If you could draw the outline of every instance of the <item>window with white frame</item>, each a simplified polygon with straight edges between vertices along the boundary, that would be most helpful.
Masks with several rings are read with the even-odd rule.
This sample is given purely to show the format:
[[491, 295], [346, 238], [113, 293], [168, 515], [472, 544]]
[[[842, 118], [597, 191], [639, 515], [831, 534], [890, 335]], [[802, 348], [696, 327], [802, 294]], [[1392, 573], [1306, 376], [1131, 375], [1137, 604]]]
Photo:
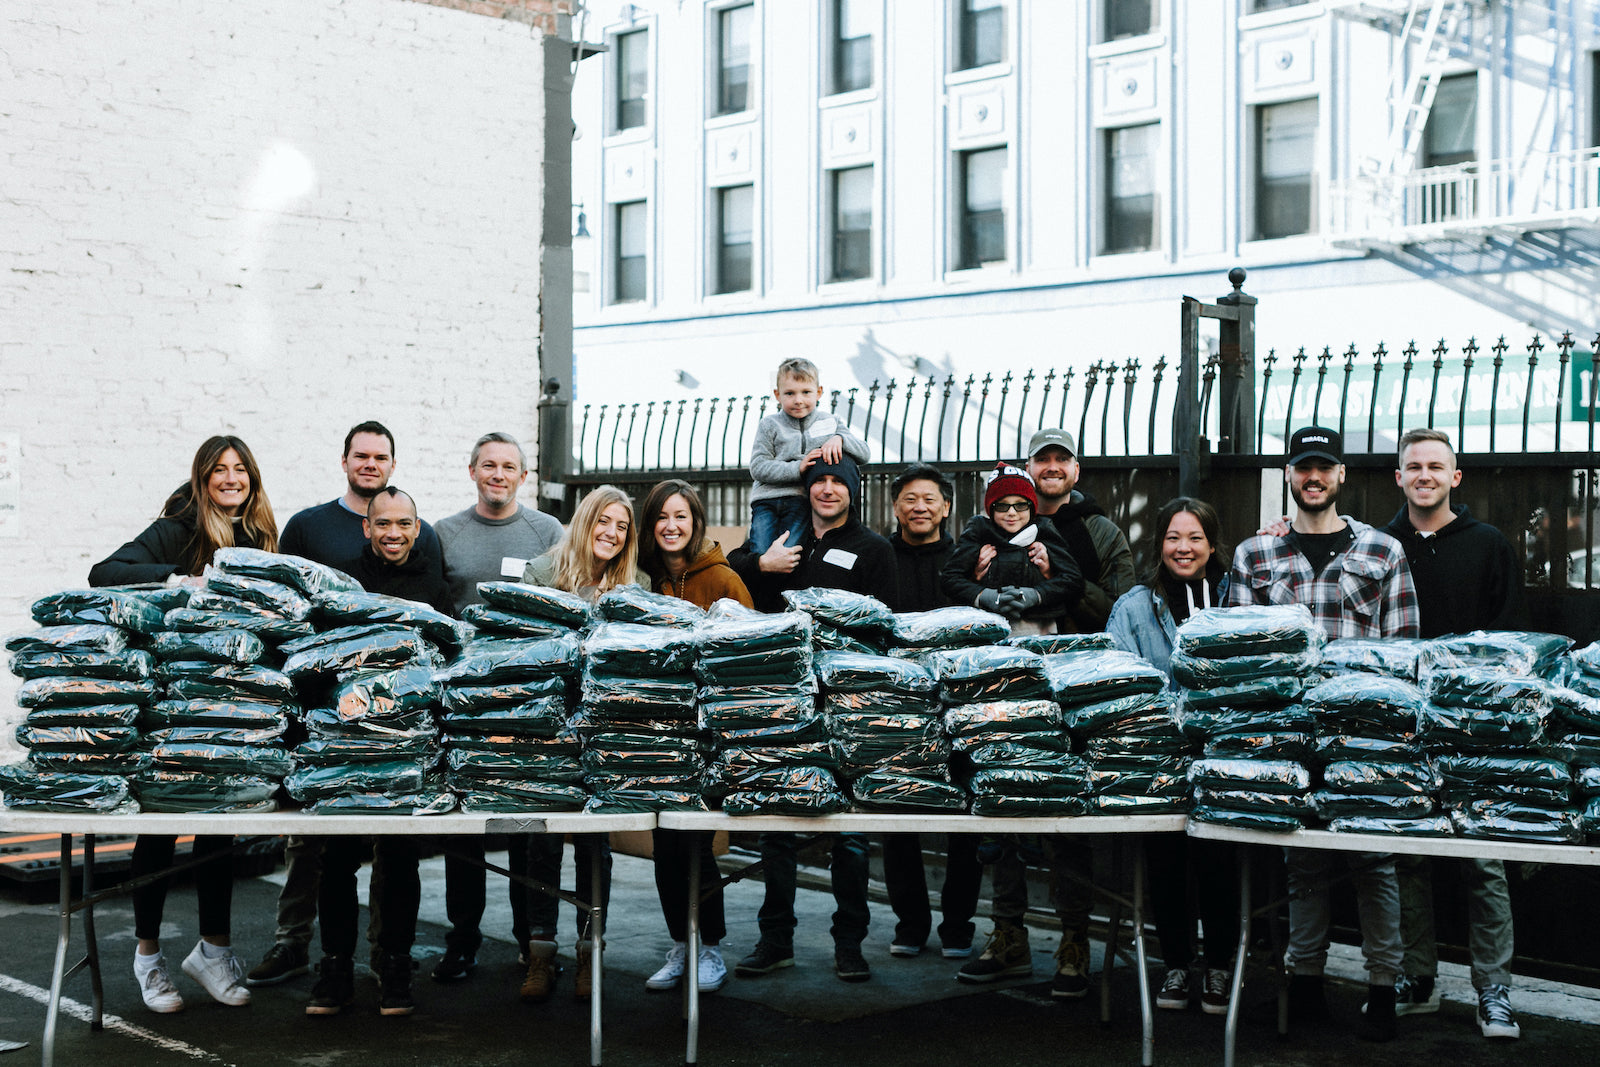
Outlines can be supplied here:
[[830, 280], [839, 281], [869, 278], [872, 273], [871, 253], [873, 218], [873, 166], [865, 166], [830, 171], [832, 220]]
[[648, 242], [646, 201], [616, 204], [614, 211], [615, 227], [614, 280], [613, 303], [642, 301], [647, 298], [647, 256]]
[[619, 131], [642, 127], [647, 123], [648, 65], [648, 30], [639, 30], [620, 35], [615, 40], [616, 100], [615, 129]]
[[1424, 130], [1423, 157], [1418, 163], [1423, 167], [1449, 166], [1476, 161], [1477, 89], [1477, 76], [1474, 72], [1440, 78]]
[[1258, 12], [1274, 10], [1306, 5], [1311, 0], [1254, 0], [1251, 10]]
[[1312, 232], [1315, 227], [1315, 151], [1319, 109], [1317, 99], [1311, 99], [1256, 107], [1255, 225], [1253, 235], [1257, 239], [1271, 239]]
[[1129, 37], [1149, 34], [1157, 28], [1158, 7], [1153, 0], [1106, 0], [1105, 11], [1105, 39], [1109, 41]]
[[749, 291], [752, 287], [754, 198], [751, 184], [718, 189], [715, 194], [716, 212], [717, 272], [715, 291], [721, 293]]
[[1157, 124], [1149, 124], [1105, 130], [1105, 186], [1102, 253], [1119, 253], [1148, 250], [1158, 247], [1155, 223], [1157, 199]]
[[1004, 203], [1004, 188], [1007, 165], [1007, 147], [1001, 147], [963, 152], [959, 157], [959, 245], [958, 266], [962, 269], [976, 268], [988, 263], [1006, 260], [1006, 237]]
[[965, 70], [1002, 62], [1005, 58], [1005, 11], [1004, 0], [956, 0], [959, 4], [958, 21], [958, 47], [957, 70]]
[[716, 10], [717, 23], [716, 48], [717, 66], [716, 113], [720, 115], [748, 111], [752, 60], [752, 40], [754, 17], [754, 6], [747, 4]]
[[830, 80], [830, 92], [841, 93], [869, 88], [873, 83], [873, 40], [876, 18], [876, 0], [832, 0], [832, 46]]

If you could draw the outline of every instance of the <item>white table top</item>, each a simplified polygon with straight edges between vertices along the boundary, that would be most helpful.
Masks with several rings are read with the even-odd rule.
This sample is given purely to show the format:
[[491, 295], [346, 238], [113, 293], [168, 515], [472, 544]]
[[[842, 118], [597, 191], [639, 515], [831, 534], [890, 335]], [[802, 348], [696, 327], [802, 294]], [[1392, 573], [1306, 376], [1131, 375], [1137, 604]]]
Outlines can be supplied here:
[[818, 816], [735, 816], [720, 812], [663, 812], [657, 816], [660, 828], [679, 830], [787, 831], [823, 833], [832, 832], [909, 832], [1103, 834], [1181, 832], [1187, 819], [1183, 814], [1093, 816], [989, 817], [958, 814], [904, 813], [846, 813]]
[[1335, 833], [1325, 830], [1306, 830], [1284, 833], [1234, 827], [1190, 820], [1187, 829], [1189, 836], [1199, 839], [1315, 849], [1445, 857], [1510, 860], [1575, 865], [1600, 865], [1600, 847], [1562, 844], [1546, 844], [1482, 838]]
[[201, 834], [326, 836], [331, 835], [483, 835], [487, 833], [538, 833], [599, 832], [652, 829], [656, 824], [655, 813], [589, 814], [578, 812], [483, 813], [471, 814], [457, 812], [441, 815], [311, 815], [304, 812], [171, 814], [163, 813], [113, 814], [72, 814], [11, 811], [0, 807], [0, 831], [63, 834]]

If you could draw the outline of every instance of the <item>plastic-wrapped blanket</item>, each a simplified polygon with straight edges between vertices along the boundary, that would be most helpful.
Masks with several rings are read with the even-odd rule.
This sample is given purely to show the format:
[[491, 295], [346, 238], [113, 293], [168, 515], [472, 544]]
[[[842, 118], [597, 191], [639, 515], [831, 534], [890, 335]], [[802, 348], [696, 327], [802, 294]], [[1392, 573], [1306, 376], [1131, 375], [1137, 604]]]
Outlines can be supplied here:
[[212, 566], [226, 573], [261, 579], [292, 587], [305, 596], [313, 598], [327, 592], [358, 592], [363, 589], [358, 581], [344, 572], [299, 556], [240, 547], [219, 548], [213, 555]]
[[1422, 818], [1434, 814], [1435, 804], [1433, 797], [1428, 795], [1399, 796], [1379, 793], [1347, 793], [1330, 790], [1316, 790], [1310, 796], [1318, 818], [1326, 822], [1339, 818], [1369, 817], [1378, 818]]
[[1305, 763], [1311, 753], [1312, 735], [1300, 732], [1245, 731], [1243, 732], [1214, 734], [1202, 749], [1202, 757], [1209, 758], [1286, 760]]
[[1437, 793], [1444, 781], [1435, 767], [1428, 763], [1418, 763], [1338, 761], [1324, 766], [1322, 774], [1324, 784], [1330, 789], [1346, 793], [1364, 793], [1400, 796], [1425, 796]]
[[896, 616], [885, 604], [873, 597], [840, 589], [814, 587], [785, 591], [782, 595], [791, 610], [807, 613], [817, 623], [839, 631], [860, 632], [874, 639], [881, 639], [893, 633]]
[[[598, 627], [584, 639], [582, 646], [587, 672], [598, 675], [616, 675], [648, 678], [663, 675], [687, 674], [694, 661], [696, 649], [690, 632], [684, 629], [658, 625], [643, 625], [628, 623], [607, 623]], [[688, 602], [666, 597], [679, 603]]]
[[124, 680], [63, 676], [47, 676], [24, 681], [17, 689], [15, 699], [18, 706], [28, 709], [122, 703], [145, 705], [154, 701], [157, 691], [157, 684], [151, 679]]
[[160, 610], [135, 594], [111, 589], [84, 589], [64, 591], [48, 595], [33, 602], [31, 612], [34, 621], [43, 626], [67, 626], [79, 624], [103, 624], [144, 635], [154, 634], [163, 628], [165, 618]]
[[1232, 686], [1224, 686], [1206, 690], [1185, 689], [1182, 694], [1182, 705], [1188, 712], [1231, 710], [1261, 707], [1278, 707], [1298, 700], [1310, 682], [1316, 680], [1293, 676], [1278, 676]]
[[550, 621], [501, 610], [490, 605], [480, 603], [468, 605], [461, 610], [460, 619], [473, 627], [481, 635], [506, 636], [540, 639], [577, 633], [569, 628]]
[[1574, 844], [1582, 842], [1584, 833], [1581, 813], [1577, 811], [1533, 808], [1496, 800], [1473, 801], [1464, 809], [1452, 810], [1450, 817], [1458, 835], [1468, 837], [1495, 838], [1557, 844]]
[[143, 708], [134, 704], [100, 704], [36, 709], [26, 715], [23, 726], [31, 727], [133, 727], [138, 726]]
[[1327, 640], [1308, 609], [1301, 605], [1280, 606], [1258, 605], [1225, 609], [1213, 608], [1194, 613], [1176, 629], [1174, 651], [1190, 656], [1218, 658], [1267, 655], [1274, 653], [1302, 653], [1323, 647]]
[[411, 793], [393, 794], [378, 792], [353, 793], [321, 799], [308, 805], [305, 810], [312, 815], [385, 815], [422, 816], [446, 814], [456, 807], [456, 796], [449, 791], [425, 791]]
[[1159, 694], [1167, 687], [1167, 678], [1160, 670], [1134, 654], [1119, 650], [1107, 651], [1081, 651], [1050, 655], [1043, 658], [1051, 695], [1063, 705], [1088, 705], [1134, 696]]
[[1235, 759], [1200, 759], [1191, 764], [1190, 777], [1193, 784], [1219, 790], [1232, 789], [1279, 793], [1306, 793], [1311, 784], [1309, 771], [1302, 764], [1286, 761]]
[[1454, 825], [1447, 814], [1412, 818], [1355, 816], [1344, 816], [1331, 819], [1327, 827], [1332, 832], [1361, 834], [1438, 837], [1450, 837], [1455, 835]]
[[823, 691], [829, 693], [876, 693], [889, 692], [914, 695], [930, 700], [938, 691], [938, 680], [923, 666], [913, 661], [884, 656], [831, 650], [818, 655], [815, 660], [815, 671]]
[[1424, 689], [1429, 701], [1437, 706], [1475, 708], [1542, 715], [1551, 708], [1551, 685], [1540, 678], [1511, 675], [1494, 668], [1478, 667], [1438, 668], [1430, 674]]
[[470, 685], [452, 684], [441, 689], [441, 707], [446, 714], [463, 713], [489, 708], [516, 705], [552, 697], [562, 697], [567, 693], [569, 679], [561, 676], [546, 677], [484, 685]]
[[501, 610], [547, 620], [570, 629], [582, 629], [590, 620], [590, 605], [582, 596], [561, 590], [515, 582], [492, 581], [478, 583], [477, 590], [483, 601]]
[[652, 592], [638, 586], [628, 585], [613, 589], [600, 596], [594, 605], [594, 613], [603, 619], [618, 623], [638, 624], [656, 627], [689, 628], [703, 620], [706, 614], [700, 607], [683, 598]]
[[971, 607], [954, 606], [919, 612], [896, 613], [894, 617], [892, 638], [901, 647], [928, 649], [990, 645], [1005, 641], [1010, 635], [1010, 624], [1003, 616]]
[[402, 794], [423, 792], [425, 777], [432, 768], [425, 760], [395, 760], [307, 766], [296, 770], [284, 779], [284, 787], [290, 796], [301, 802], [315, 802], [326, 798], [355, 793], [381, 793]]
[[416, 629], [432, 641], [444, 645], [463, 646], [473, 638], [472, 628], [425, 604], [400, 598], [365, 592], [327, 592], [317, 596], [316, 609], [320, 617], [340, 625], [367, 623], [378, 624], [389, 623]]
[[379, 670], [397, 667], [415, 661], [434, 665], [439, 657], [430, 642], [415, 631], [404, 629], [385, 629], [375, 632], [325, 643], [288, 655], [282, 671], [294, 680], [314, 684], [340, 672], [365, 669]]
[[479, 687], [577, 674], [580, 666], [580, 644], [575, 638], [565, 636], [546, 640], [526, 641], [497, 640], [476, 642], [463, 651], [459, 657], [435, 675], [435, 680], [448, 687]]
[[[210, 592], [249, 603], [276, 613], [289, 620], [304, 621], [310, 618], [313, 608], [313, 602], [293, 587], [275, 581], [230, 573], [208, 566], [204, 571], [205, 589]], [[189, 606], [206, 606], [192, 596]]]
[[1322, 665], [1325, 670], [1342, 673], [1354, 671], [1391, 677], [1414, 683], [1417, 676], [1417, 665], [1425, 640], [1416, 638], [1342, 638], [1329, 641], [1323, 649]]
[[997, 642], [1048, 656], [1076, 652], [1108, 652], [1116, 649], [1115, 641], [1103, 631], [1088, 633], [1070, 633], [1011, 636]]
[[1321, 649], [1312, 648], [1301, 652], [1289, 653], [1285, 652], [1223, 658], [1191, 655], [1174, 651], [1170, 661], [1171, 676], [1181, 686], [1192, 689], [1211, 689], [1228, 686], [1236, 686], [1265, 679], [1287, 676], [1305, 676], [1321, 663]]
[[261, 638], [247, 631], [235, 629], [219, 629], [196, 632], [169, 631], [156, 634], [154, 640], [154, 652], [164, 660], [194, 660], [245, 665], [259, 662], [266, 653], [266, 647]]
[[944, 721], [946, 730], [952, 738], [979, 737], [991, 733], [1027, 733], [1061, 731], [1065, 724], [1065, 717], [1059, 705], [1050, 700], [998, 700], [956, 705], [945, 710]]
[[1182, 732], [1191, 739], [1204, 740], [1219, 734], [1258, 731], [1270, 731], [1308, 733], [1314, 731], [1316, 724], [1309, 710], [1303, 704], [1267, 705], [1239, 709], [1230, 707], [1193, 707], [1186, 694], [1176, 713], [1176, 720]]
[[1542, 716], [1538, 711], [1467, 707], [1442, 707], [1431, 703], [1425, 706], [1419, 718], [1419, 736], [1425, 748], [1434, 751], [1450, 752], [1457, 750], [1501, 751], [1532, 746], [1542, 740]]
[[856, 804], [870, 810], [901, 811], [961, 812], [966, 810], [968, 800], [964, 790], [948, 782], [881, 769], [866, 772], [850, 782], [850, 793]]
[[1554, 634], [1514, 631], [1480, 631], [1432, 639], [1425, 644], [1418, 661], [1418, 678], [1426, 684], [1434, 673], [1440, 671], [1458, 671], [1473, 668], [1509, 675], [1541, 678], [1549, 676], [1574, 643], [1568, 638]]
[[257, 664], [247, 665], [210, 665], [202, 672], [175, 676], [168, 681], [165, 691], [167, 698], [175, 700], [209, 700], [258, 702], [293, 704], [297, 702], [297, 692], [293, 682], [286, 673]]
[[1377, 674], [1353, 673], [1336, 677], [1316, 685], [1304, 694], [1304, 704], [1315, 718], [1320, 733], [1348, 733], [1362, 736], [1407, 739], [1416, 734], [1424, 700], [1421, 690], [1411, 683]]
[[186, 607], [169, 610], [164, 618], [168, 631], [191, 632], [203, 632], [211, 630], [240, 630], [254, 634], [266, 643], [280, 645], [286, 642], [312, 636], [315, 631], [309, 622], [296, 622], [263, 614], [240, 614]]
[[1313, 744], [1312, 760], [1320, 764], [1336, 761], [1367, 761], [1413, 763], [1424, 759], [1424, 751], [1421, 745], [1414, 741], [1364, 737], [1346, 734], [1330, 734], [1316, 738]]
[[115, 626], [100, 624], [74, 624], [43, 627], [9, 636], [5, 642], [6, 650], [13, 653], [63, 651], [97, 652], [111, 654], [118, 653], [129, 647], [128, 634]]
[[127, 779], [117, 774], [80, 774], [43, 770], [28, 763], [0, 765], [0, 794], [10, 810], [73, 813], [121, 814], [138, 812], [138, 805], [132, 799]]
[[152, 746], [150, 753], [155, 769], [247, 774], [268, 777], [280, 777], [289, 773], [293, 768], [291, 755], [282, 748], [262, 745], [238, 745], [196, 742], [192, 743], [171, 742]]
[[1046, 658], [1022, 649], [1003, 646], [982, 646], [937, 651], [929, 657], [929, 665], [940, 686], [941, 699], [948, 705], [970, 704], [983, 701], [1024, 700], [1032, 697], [1049, 695], [1050, 689], [1045, 669]]
[[251, 773], [245, 768], [217, 771], [211, 770], [152, 767], [131, 777], [131, 786], [143, 811], [177, 813], [235, 813], [270, 812], [277, 809], [276, 797], [278, 784], [275, 778]]
[[22, 679], [50, 677], [83, 677], [119, 680], [138, 680], [150, 678], [154, 673], [154, 659], [148, 651], [130, 650], [114, 653], [52, 649], [19, 652], [12, 655], [9, 665], [12, 673]]
[[559, 735], [568, 718], [566, 702], [558, 697], [546, 697], [519, 704], [497, 705], [466, 711], [445, 713], [442, 720], [444, 727], [454, 734], [481, 735], [509, 734], [513, 735], [554, 738]]

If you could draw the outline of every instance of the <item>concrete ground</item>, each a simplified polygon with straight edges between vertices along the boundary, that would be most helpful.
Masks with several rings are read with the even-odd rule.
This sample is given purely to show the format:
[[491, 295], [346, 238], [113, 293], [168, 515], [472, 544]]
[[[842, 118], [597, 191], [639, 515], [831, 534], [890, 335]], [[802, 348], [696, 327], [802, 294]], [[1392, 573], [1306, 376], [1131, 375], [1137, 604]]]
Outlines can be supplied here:
[[[97, 1034], [86, 1025], [89, 984], [84, 974], [70, 978], [57, 1047], [57, 1064], [225, 1064], [302, 1067], [381, 1064], [479, 1065], [588, 1062], [588, 1009], [571, 995], [572, 918], [563, 908], [562, 955], [569, 967], [555, 998], [543, 1005], [522, 1005], [503, 881], [492, 881], [478, 968], [466, 982], [440, 986], [426, 976], [443, 945], [442, 860], [426, 860], [415, 1016], [378, 1017], [374, 983], [360, 979], [357, 1006], [340, 1016], [309, 1018], [303, 1012], [310, 976], [256, 991], [250, 1008], [224, 1008], [179, 973], [186, 1011], [158, 1016], [143, 1009], [131, 973], [132, 913], [125, 897], [96, 909], [105, 966], [107, 1026]], [[1114, 968], [1112, 1021], [1100, 1024], [1098, 1001], [1053, 1002], [1048, 988], [1056, 934], [1045, 929], [1033, 933], [1035, 976], [998, 987], [971, 987], [953, 981], [960, 961], [942, 960], [935, 945], [909, 961], [888, 955], [894, 919], [886, 905], [874, 903], [872, 932], [864, 948], [874, 972], [868, 984], [846, 985], [833, 976], [828, 893], [801, 888], [795, 967], [760, 979], [731, 979], [721, 992], [704, 998], [699, 1063], [728, 1065], [911, 1064], [1139, 1063], [1139, 1013], [1132, 968]], [[1524, 1031], [1520, 1041], [1491, 1043], [1474, 1026], [1470, 986], [1460, 968], [1445, 968], [1445, 1005], [1437, 1015], [1404, 1018], [1396, 1042], [1374, 1047], [1353, 1036], [1364, 989], [1351, 980], [1332, 983], [1333, 1024], [1277, 1037], [1267, 973], [1251, 971], [1238, 1062], [1283, 1067], [1354, 1062], [1401, 1067], [1448, 1061], [1455, 1067], [1515, 1062], [1591, 1063], [1600, 1010], [1596, 992], [1546, 983], [1521, 982], [1513, 997]], [[680, 995], [647, 993], [642, 985], [669, 947], [648, 860], [617, 856], [606, 952], [605, 1063], [665, 1066], [684, 1062], [685, 1032]], [[16, 890], [0, 897], [5, 936], [0, 965], [0, 1040], [30, 1042], [0, 1064], [38, 1062], [56, 929], [52, 903], [30, 903]], [[1193, 1011], [1157, 1013], [1155, 1061], [1159, 1064], [1220, 1064], [1222, 1057], [1222, 1020]], [[271, 942], [278, 876], [239, 880], [234, 903], [234, 943], [254, 960]], [[723, 947], [730, 967], [755, 942], [760, 883], [740, 883], [727, 893], [729, 937]], [[176, 963], [194, 943], [193, 888], [183, 883], [168, 898], [165, 948]], [[1335, 975], [1356, 979], [1359, 962], [1353, 951], [1335, 951]]]

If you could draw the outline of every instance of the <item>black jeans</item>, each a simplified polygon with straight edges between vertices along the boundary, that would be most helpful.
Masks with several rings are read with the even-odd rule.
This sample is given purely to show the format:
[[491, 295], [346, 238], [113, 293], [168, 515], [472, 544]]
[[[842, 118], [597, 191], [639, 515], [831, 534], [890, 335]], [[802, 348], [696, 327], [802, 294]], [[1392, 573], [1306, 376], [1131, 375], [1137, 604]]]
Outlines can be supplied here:
[[[797, 924], [794, 908], [797, 885], [797, 852], [800, 835], [786, 831], [761, 834], [760, 849], [766, 880], [765, 898], [758, 914], [761, 940], [780, 949], [793, 949], [793, 932]], [[830, 868], [832, 888], [836, 904], [831, 933], [836, 943], [858, 945], [866, 938], [870, 916], [868, 901], [868, 843], [866, 835], [859, 833], [840, 833], [834, 836]]]
[[[373, 838], [339, 835], [325, 840], [319, 898], [322, 949], [325, 955], [352, 958], [357, 943], [359, 903], [355, 875], [363, 860], [374, 857]], [[386, 953], [397, 956], [409, 956], [414, 941], [420, 903], [419, 846], [413, 837], [383, 835], [377, 839], [376, 850], [381, 854], [384, 873], [373, 899], [384, 917], [377, 944]]]
[[[224, 855], [192, 868], [198, 902], [199, 933], [201, 937], [226, 937], [230, 935], [233, 876], [231, 857]], [[132, 892], [136, 938], [158, 941], [170, 878], [163, 878]], [[137, 878], [169, 867], [174, 860], [176, 837], [141, 835], [136, 838], [131, 858], [130, 877]], [[232, 846], [233, 836], [196, 836], [193, 845], [193, 856], [197, 858], [224, 853]]]
[[[932, 929], [932, 918], [919, 834], [891, 834], [884, 837], [882, 849], [885, 883], [892, 908], [897, 918], [894, 939], [895, 944], [923, 945]], [[937, 930], [942, 943], [950, 946], [971, 945], [976, 929], [973, 919], [979, 902], [983, 869], [977, 858], [978, 834], [951, 834], [947, 836], [945, 874], [940, 897], [941, 921]]]
[[1163, 958], [1168, 968], [1188, 969], [1194, 958], [1195, 915], [1189, 904], [1189, 885], [1191, 874], [1196, 889], [1199, 917], [1204, 929], [1207, 967], [1231, 971], [1239, 934], [1239, 908], [1238, 863], [1233, 844], [1191, 839], [1182, 834], [1156, 834], [1145, 837], [1148, 895]]
[[[446, 841], [446, 912], [452, 928], [446, 934], [447, 947], [464, 955], [474, 955], [483, 940], [480, 928], [486, 900], [486, 872], [464, 857], [483, 859], [484, 847], [482, 838], [451, 838]], [[559, 900], [510, 880], [508, 890], [512, 914], [513, 937], [520, 949], [531, 939], [556, 939]], [[562, 835], [519, 834], [508, 837], [508, 869], [559, 888], [562, 850]], [[609, 907], [612, 861], [607, 834], [573, 836], [578, 882], [575, 895], [586, 904], [590, 901], [593, 863], [602, 863], [602, 908]], [[580, 911], [576, 923], [579, 940], [587, 938], [589, 912]]]
[[[652, 830], [656, 887], [669, 934], [675, 942], [687, 941], [688, 879], [691, 864], [699, 863], [701, 895], [720, 882], [721, 876], [713, 852], [714, 831], [678, 831], [659, 829]], [[702, 943], [709, 946], [718, 945], [726, 933], [723, 890], [718, 887], [715, 892], [703, 898], [700, 910], [700, 933]]]

